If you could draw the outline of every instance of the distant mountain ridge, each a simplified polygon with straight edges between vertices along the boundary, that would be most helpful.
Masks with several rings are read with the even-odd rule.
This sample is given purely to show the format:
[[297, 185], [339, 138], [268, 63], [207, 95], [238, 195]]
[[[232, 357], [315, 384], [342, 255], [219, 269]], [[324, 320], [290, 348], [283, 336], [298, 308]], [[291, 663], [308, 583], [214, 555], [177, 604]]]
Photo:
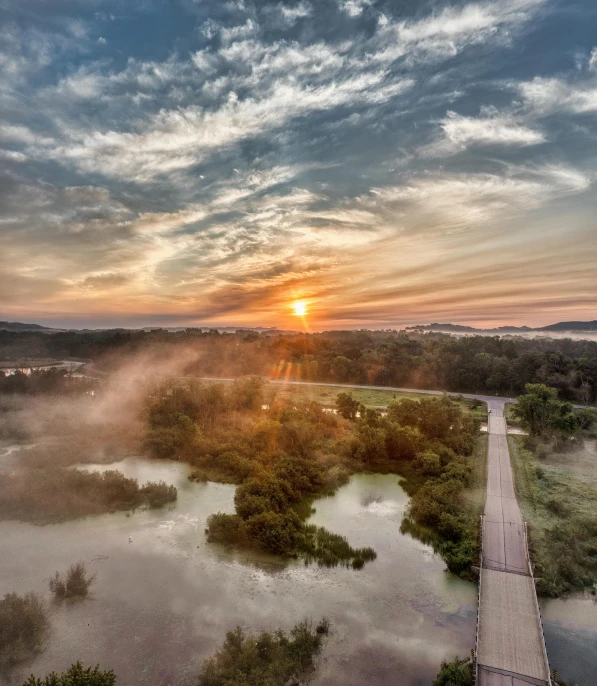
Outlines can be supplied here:
[[466, 333], [494, 333], [499, 334], [550, 331], [558, 332], [565, 331], [597, 331], [597, 320], [591, 321], [574, 321], [560, 322], [547, 326], [534, 328], [526, 326], [504, 326], [492, 328], [478, 328], [469, 326], [447, 323], [434, 323], [427, 325], [418, 325], [407, 327], [407, 330], [441, 331], [445, 332]]
[[[512, 326], [503, 326], [492, 328], [480, 328], [464, 325], [448, 323], [435, 323], [405, 327], [406, 331], [431, 331], [461, 333], [474, 333], [512, 334], [534, 332], [597, 332], [597, 320], [592, 321], [568, 321], [555, 323], [544, 327]], [[143, 330], [148, 331], [155, 329], [167, 331], [183, 331], [187, 329], [207, 331], [216, 329], [222, 333], [244, 332], [248, 333], [253, 332], [261, 334], [292, 334], [298, 332], [291, 330], [279, 330], [274, 327], [170, 327], [143, 327], [139, 329], [129, 329], [122, 327], [110, 327], [94, 329], [77, 329], [53, 328], [40, 325], [17, 322], [0, 321], [0, 330], [19, 332], [31, 332], [54, 333], [60, 331], [73, 331], [86, 332], [106, 330], [133, 331]]]
[[41, 325], [35, 324], [31, 324], [16, 322], [0, 321], [0, 330], [17, 331], [52, 331], [55, 330]]

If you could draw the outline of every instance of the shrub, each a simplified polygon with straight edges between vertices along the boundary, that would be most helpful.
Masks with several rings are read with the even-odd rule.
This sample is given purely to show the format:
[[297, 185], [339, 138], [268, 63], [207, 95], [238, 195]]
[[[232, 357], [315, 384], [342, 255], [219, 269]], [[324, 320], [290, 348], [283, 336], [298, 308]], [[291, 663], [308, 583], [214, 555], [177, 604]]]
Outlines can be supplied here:
[[294, 511], [290, 510], [282, 514], [269, 511], [254, 515], [246, 520], [246, 530], [250, 538], [256, 546], [265, 552], [280, 555], [290, 555], [296, 550], [297, 536], [301, 526], [300, 520]]
[[208, 542], [215, 542], [227, 545], [246, 545], [248, 541], [246, 532], [244, 522], [240, 516], [235, 514], [216, 513], [209, 516], [207, 520], [207, 527], [206, 532], [208, 536]]
[[175, 486], [166, 484], [163, 480], [159, 482], [148, 482], [140, 488], [139, 492], [141, 497], [150, 509], [156, 509], [168, 504], [176, 501], [177, 497], [177, 490]]
[[84, 562], [77, 562], [69, 567], [65, 578], [57, 571], [49, 583], [50, 590], [58, 599], [69, 598], [83, 598], [88, 595], [89, 589], [96, 579], [96, 575], [88, 576], [86, 566]]
[[21, 470], [5, 476], [0, 481], [0, 518], [18, 519], [22, 521], [56, 521], [120, 510], [129, 510], [142, 506], [157, 507], [176, 500], [177, 494], [176, 488], [162, 483], [148, 483], [141, 488], [135, 479], [128, 478], [118, 471], [110, 470], [101, 473], [69, 468]]
[[293, 627], [288, 634], [281, 630], [270, 632], [265, 631], [256, 636], [247, 636], [241, 627], [227, 633], [223, 646], [215, 655], [204, 663], [199, 678], [199, 686], [242, 686], [264, 684], [271, 686], [282, 686], [301, 683], [315, 668], [314, 658], [321, 652], [324, 638], [329, 633], [329, 622], [324, 619], [314, 627], [308, 622], [302, 622]]
[[7, 667], [28, 659], [41, 650], [49, 625], [46, 607], [41, 597], [33, 592], [22, 596], [12, 593], [4, 596], [0, 603], [0, 667]]
[[433, 686], [472, 686], [473, 682], [472, 664], [469, 658], [461, 659], [456, 657], [451, 661], [442, 661], [440, 670], [436, 678], [433, 683]]

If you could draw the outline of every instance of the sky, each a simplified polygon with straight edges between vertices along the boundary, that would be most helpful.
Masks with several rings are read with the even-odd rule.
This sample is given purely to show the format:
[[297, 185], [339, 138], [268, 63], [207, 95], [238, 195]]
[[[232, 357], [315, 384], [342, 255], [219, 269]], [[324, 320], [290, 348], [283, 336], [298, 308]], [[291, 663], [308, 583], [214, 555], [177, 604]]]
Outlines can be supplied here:
[[[389, 328], [440, 321], [483, 326], [511, 324], [546, 325], [560, 320], [597, 319], [597, 3], [592, 0], [496, 0], [488, 2], [401, 0], [303, 0], [297, 1], [203, 0], [0, 0], [0, 319], [66, 327], [239, 325], [316, 330], [335, 328]], [[306, 305], [306, 317], [295, 316], [293, 302]]]

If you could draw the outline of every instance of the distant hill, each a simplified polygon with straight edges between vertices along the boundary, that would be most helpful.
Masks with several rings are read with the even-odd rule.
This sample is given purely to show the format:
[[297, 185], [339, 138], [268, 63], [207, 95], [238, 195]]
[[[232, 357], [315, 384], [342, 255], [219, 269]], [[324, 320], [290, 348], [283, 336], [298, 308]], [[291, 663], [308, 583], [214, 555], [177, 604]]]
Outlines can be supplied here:
[[519, 327], [511, 326], [505, 326], [487, 329], [482, 329], [469, 326], [446, 323], [434, 323], [427, 325], [418, 325], [410, 327], [405, 327], [409, 330], [440, 331], [444, 332], [467, 333], [478, 333], [482, 332], [507, 333], [526, 332], [534, 330], [526, 326]]
[[82, 334], [102, 331], [113, 332], [145, 331], [146, 332], [158, 331], [171, 332], [171, 333], [188, 331], [205, 332], [217, 330], [221, 333], [244, 333], [248, 334], [253, 333], [260, 335], [282, 335], [295, 334], [300, 332], [293, 330], [285, 330], [274, 327], [162, 327], [145, 327], [138, 329], [136, 328], [112, 327], [89, 329], [66, 329], [62, 328], [58, 329], [35, 324], [31, 324], [16, 322], [0, 321], [0, 331], [54, 333], [68, 331]]
[[597, 320], [587, 322], [577, 321], [561, 322], [546, 326], [534, 328], [526, 326], [504, 326], [492, 328], [477, 328], [469, 326], [447, 323], [434, 323], [427, 325], [419, 325], [407, 327], [407, 330], [434, 331], [461, 333], [474, 333], [511, 334], [543, 331], [548, 332], [583, 331], [581, 332], [597, 331]]
[[31, 324], [16, 322], [0, 321], [0, 330], [17, 331], [53, 331], [53, 329], [36, 324]]
[[535, 330], [544, 331], [597, 331], [597, 320], [586, 322], [576, 321], [561, 322], [537, 329]]

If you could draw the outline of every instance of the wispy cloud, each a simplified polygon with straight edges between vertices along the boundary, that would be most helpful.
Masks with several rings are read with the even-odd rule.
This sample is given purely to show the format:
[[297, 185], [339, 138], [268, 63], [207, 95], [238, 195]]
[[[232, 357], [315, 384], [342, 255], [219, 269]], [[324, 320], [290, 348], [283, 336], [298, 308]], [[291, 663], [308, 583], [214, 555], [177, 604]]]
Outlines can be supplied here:
[[592, 80], [573, 83], [557, 78], [537, 77], [531, 81], [521, 83], [518, 87], [526, 105], [539, 114], [547, 114], [560, 111], [582, 114], [591, 113], [597, 111], [597, 82]]
[[[509, 303], [517, 314], [521, 296], [550, 311], [585, 295], [590, 263], [597, 255], [587, 236], [592, 219], [587, 207], [595, 173], [597, 128], [590, 116], [597, 108], [594, 48], [587, 44], [579, 67], [565, 56], [533, 77], [516, 59], [529, 32], [544, 32], [532, 45], [541, 45], [555, 27], [548, 0], [505, 0], [417, 5], [348, 0], [181, 4], [181, 19], [165, 23], [160, 2], [127, 8], [127, 17], [85, 11], [82, 5], [58, 8], [55, 22], [8, 20], [0, 31], [0, 157], [5, 174], [0, 183], [0, 306], [5, 314], [66, 312], [148, 316], [157, 311], [182, 319], [274, 324], [289, 298], [308, 297], [322, 325], [391, 321], [397, 314], [442, 312], [477, 318], [489, 310], [503, 316]], [[142, 44], [135, 34], [122, 39], [141, 13], [158, 38]]]
[[510, 146], [521, 147], [539, 144], [545, 142], [546, 138], [542, 132], [524, 125], [518, 121], [516, 117], [498, 112], [488, 112], [486, 116], [474, 117], [467, 117], [459, 115], [454, 112], [448, 112], [445, 118], [439, 122], [443, 134], [442, 138], [425, 149], [424, 154], [433, 155], [447, 155], [456, 153], [466, 149], [471, 146]]

